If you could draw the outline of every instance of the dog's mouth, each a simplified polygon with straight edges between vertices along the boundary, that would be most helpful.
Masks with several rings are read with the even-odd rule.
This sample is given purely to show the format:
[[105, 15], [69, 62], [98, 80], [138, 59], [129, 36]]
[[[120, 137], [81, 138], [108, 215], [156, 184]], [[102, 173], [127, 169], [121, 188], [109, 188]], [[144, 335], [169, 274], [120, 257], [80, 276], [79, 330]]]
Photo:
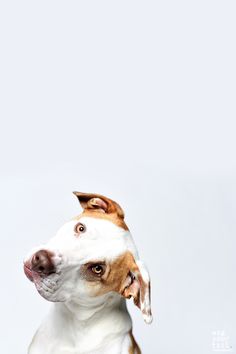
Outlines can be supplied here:
[[45, 274], [37, 272], [32, 269], [25, 263], [24, 266], [24, 272], [28, 279], [32, 282], [37, 281], [41, 279], [45, 278], [50, 275], [53, 274], [55, 274], [55, 272], [51, 272], [51, 273], [45, 275]]
[[34, 277], [37, 276], [37, 273], [32, 270], [25, 264], [24, 265], [24, 272], [28, 279], [32, 282], [34, 281]]
[[50, 273], [46, 274], [37, 272], [33, 270], [27, 262], [25, 262], [23, 268], [24, 268], [24, 272], [26, 276], [35, 286], [40, 295], [44, 298], [49, 301], [58, 302], [65, 301], [64, 297], [58, 296], [57, 292], [60, 287], [61, 283], [60, 280], [61, 272], [59, 271], [54, 271]]

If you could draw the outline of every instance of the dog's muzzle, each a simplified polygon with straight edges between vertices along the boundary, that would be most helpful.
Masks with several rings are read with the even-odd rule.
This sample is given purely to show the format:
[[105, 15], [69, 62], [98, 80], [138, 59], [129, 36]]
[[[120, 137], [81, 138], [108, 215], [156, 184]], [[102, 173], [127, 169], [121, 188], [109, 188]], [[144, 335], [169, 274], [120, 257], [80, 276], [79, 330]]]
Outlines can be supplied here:
[[34, 253], [30, 259], [24, 262], [24, 271], [27, 277], [28, 277], [32, 282], [35, 276], [45, 277], [53, 273], [56, 271], [55, 266], [52, 259], [54, 255], [50, 252], [46, 250], [40, 250], [35, 253]]

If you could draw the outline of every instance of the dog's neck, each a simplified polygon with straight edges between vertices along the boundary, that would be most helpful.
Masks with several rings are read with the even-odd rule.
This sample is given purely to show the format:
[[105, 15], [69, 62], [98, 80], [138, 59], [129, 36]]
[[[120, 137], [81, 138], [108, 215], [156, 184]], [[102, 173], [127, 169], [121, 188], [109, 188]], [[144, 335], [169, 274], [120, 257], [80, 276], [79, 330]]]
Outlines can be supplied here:
[[[114, 338], [118, 338], [129, 332], [132, 326], [131, 318], [127, 310], [125, 300], [115, 293], [110, 293], [101, 297], [86, 299], [81, 299], [71, 300], [67, 302], [54, 304], [54, 309], [51, 314], [53, 320], [52, 325], [56, 331], [58, 336], [64, 336], [69, 345], [78, 346], [83, 351], [92, 351], [98, 348], [109, 345], [109, 342], [114, 340]], [[94, 338], [89, 343], [88, 338]]]
[[126, 305], [125, 300], [115, 293], [112, 292], [98, 297], [85, 298], [81, 297], [76, 299], [73, 299], [64, 303], [65, 307], [70, 315], [78, 322], [88, 322], [93, 319], [93, 317], [99, 314], [99, 316], [103, 316], [104, 312], [107, 310], [111, 311], [116, 310], [122, 310], [122, 311], [126, 310]]

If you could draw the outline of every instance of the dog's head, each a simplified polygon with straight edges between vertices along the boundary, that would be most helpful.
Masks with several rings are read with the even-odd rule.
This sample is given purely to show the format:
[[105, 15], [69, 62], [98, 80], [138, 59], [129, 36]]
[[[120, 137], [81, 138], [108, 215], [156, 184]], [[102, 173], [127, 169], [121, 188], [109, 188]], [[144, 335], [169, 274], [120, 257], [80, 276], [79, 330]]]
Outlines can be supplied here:
[[124, 220], [124, 212], [118, 204], [109, 198], [100, 195], [74, 192], [83, 208], [82, 214], [68, 222], [60, 228], [56, 235], [45, 245], [33, 250], [24, 262], [24, 271], [28, 278], [33, 281], [39, 293], [46, 299], [53, 302], [78, 301], [89, 303], [96, 297], [101, 297], [109, 293], [115, 293], [126, 298], [133, 298], [135, 304], [141, 309], [145, 322], [150, 323], [152, 319], [150, 304], [150, 281], [148, 273], [144, 265], [139, 259], [132, 237]]

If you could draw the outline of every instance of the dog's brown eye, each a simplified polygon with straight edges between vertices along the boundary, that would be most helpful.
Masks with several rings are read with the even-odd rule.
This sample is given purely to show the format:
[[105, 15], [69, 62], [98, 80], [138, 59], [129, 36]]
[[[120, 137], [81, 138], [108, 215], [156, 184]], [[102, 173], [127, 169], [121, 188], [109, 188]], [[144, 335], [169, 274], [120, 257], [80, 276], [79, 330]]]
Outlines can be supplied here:
[[86, 228], [84, 224], [80, 223], [78, 223], [75, 227], [75, 232], [77, 233], [81, 233], [86, 231]]
[[95, 265], [91, 267], [92, 272], [96, 274], [97, 275], [102, 275], [104, 271], [103, 267], [100, 265]]
[[81, 232], [85, 231], [85, 229], [84, 225], [80, 225], [78, 229], [79, 229], [80, 233]]

